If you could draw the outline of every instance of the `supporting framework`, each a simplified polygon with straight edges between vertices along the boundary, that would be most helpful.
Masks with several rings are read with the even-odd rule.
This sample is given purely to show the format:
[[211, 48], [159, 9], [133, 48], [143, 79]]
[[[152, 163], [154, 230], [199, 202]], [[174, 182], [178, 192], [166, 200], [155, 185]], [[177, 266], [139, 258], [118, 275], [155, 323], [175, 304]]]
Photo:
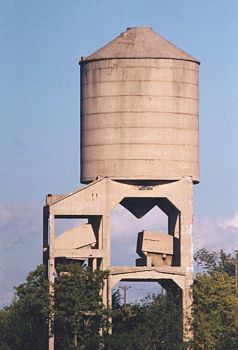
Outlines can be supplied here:
[[[48, 195], [44, 209], [44, 235], [43, 239], [44, 251], [44, 262], [48, 269], [48, 275], [51, 295], [53, 295], [53, 289], [55, 270], [55, 261], [60, 258], [82, 260], [88, 260], [88, 264], [94, 269], [109, 270], [110, 274], [103, 290], [103, 303], [107, 306], [111, 306], [111, 296], [112, 288], [120, 281], [142, 280], [147, 281], [159, 281], [164, 288], [169, 288], [173, 282], [181, 289], [182, 295], [184, 340], [191, 336], [189, 329], [192, 299], [191, 294], [191, 288], [193, 276], [192, 253], [192, 214], [193, 182], [188, 176], [179, 181], [161, 182], [142, 184], [122, 183], [105, 177], [67, 195]], [[172, 264], [156, 263], [152, 264], [150, 259], [145, 259], [144, 266], [111, 266], [110, 211], [119, 204], [123, 205], [136, 216], [143, 216], [153, 207], [157, 205], [168, 215], [169, 233], [173, 238]], [[55, 220], [63, 218], [73, 219], [78, 218], [87, 218], [89, 227], [80, 233], [65, 232], [61, 237], [61, 241], [70, 243], [63, 245], [59, 242], [59, 238], [55, 236]], [[50, 327], [49, 350], [54, 350], [54, 335]], [[94, 244], [85, 245], [91, 229], [95, 238]]]

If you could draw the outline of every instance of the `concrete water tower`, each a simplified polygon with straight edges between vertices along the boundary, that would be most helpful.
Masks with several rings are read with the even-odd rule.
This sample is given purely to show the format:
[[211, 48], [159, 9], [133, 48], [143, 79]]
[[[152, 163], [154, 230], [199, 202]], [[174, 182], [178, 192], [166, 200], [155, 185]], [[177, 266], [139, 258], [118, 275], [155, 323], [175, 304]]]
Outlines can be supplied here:
[[[183, 308], [184, 336], [190, 336], [186, 330], [189, 323], [191, 303], [191, 287], [193, 278], [192, 249], [192, 214], [193, 184], [199, 183], [198, 82], [198, 61], [157, 34], [150, 27], [133, 27], [128, 29], [108, 44], [80, 61], [81, 79], [81, 182], [88, 185], [67, 195], [48, 195], [44, 212], [44, 261], [49, 267], [49, 281], [54, 282], [55, 263], [61, 259], [73, 259], [81, 262], [85, 261], [94, 269], [110, 270], [110, 274], [103, 292], [104, 305], [111, 305], [111, 289], [120, 281], [157, 281], [167, 290], [175, 285], [180, 288]], [[138, 234], [137, 247], [138, 258], [133, 266], [111, 266], [110, 239], [110, 212], [119, 203], [138, 218], [142, 217], [156, 205], [168, 216], [168, 233], [143, 231]], [[56, 238], [54, 227], [55, 219], [88, 218], [88, 223], [66, 231]], [[51, 336], [49, 343], [49, 350], [54, 349], [54, 340]]]

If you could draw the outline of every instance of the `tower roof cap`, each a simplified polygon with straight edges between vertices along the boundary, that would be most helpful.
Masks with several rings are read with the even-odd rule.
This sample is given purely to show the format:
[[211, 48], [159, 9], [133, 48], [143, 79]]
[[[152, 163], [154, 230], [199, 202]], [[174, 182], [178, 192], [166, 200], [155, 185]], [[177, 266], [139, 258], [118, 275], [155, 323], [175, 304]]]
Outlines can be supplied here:
[[128, 27], [126, 31], [122, 33], [110, 42], [90, 55], [86, 57], [82, 57], [81, 64], [85, 61], [89, 61], [109, 59], [128, 58], [147, 58], [170, 59], [184, 60], [199, 63], [199, 61], [167, 40], [158, 34], [153, 31], [151, 27]]

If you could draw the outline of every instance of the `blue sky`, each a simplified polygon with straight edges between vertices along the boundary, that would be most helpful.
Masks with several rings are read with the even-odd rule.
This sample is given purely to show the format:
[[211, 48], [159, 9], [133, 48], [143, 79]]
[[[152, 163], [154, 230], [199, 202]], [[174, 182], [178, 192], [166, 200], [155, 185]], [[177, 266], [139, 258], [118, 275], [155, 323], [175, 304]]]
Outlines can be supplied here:
[[233, 250], [238, 247], [238, 151], [238, 44], [238, 2], [234, 0], [212, 0], [208, 1], [188, 0], [120, 0], [88, 1], [80, 0], [2, 1], [0, 5], [0, 126], [1, 133], [0, 144], [0, 282], [3, 286], [0, 300], [0, 304], [9, 300], [13, 286], [21, 282], [28, 271], [41, 262], [41, 211], [46, 193], [68, 193], [80, 186], [79, 181], [79, 71], [78, 62], [81, 56], [88, 55], [109, 41], [130, 26], [150, 26], [157, 32], [201, 61], [200, 74], [200, 101], [201, 183], [195, 187], [195, 246], [199, 247], [205, 244], [208, 248]]

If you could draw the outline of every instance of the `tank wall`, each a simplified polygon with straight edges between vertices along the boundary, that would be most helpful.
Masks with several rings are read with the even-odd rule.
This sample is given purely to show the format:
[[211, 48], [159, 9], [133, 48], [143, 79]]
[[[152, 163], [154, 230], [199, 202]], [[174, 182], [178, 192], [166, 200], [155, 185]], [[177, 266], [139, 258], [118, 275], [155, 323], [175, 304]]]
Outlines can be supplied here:
[[194, 62], [166, 59], [112, 59], [84, 63], [81, 67], [81, 182], [89, 182], [94, 180], [99, 176], [109, 177], [117, 179], [130, 179], [177, 180], [185, 176], [191, 176], [195, 182], [199, 180], [198, 127], [198, 64]]

